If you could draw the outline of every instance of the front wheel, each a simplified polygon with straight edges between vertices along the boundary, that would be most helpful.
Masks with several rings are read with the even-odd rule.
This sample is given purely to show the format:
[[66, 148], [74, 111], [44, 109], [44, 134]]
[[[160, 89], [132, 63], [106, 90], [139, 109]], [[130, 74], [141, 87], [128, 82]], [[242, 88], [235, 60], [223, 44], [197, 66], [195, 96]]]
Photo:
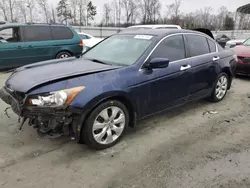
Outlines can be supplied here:
[[129, 121], [129, 114], [127, 109], [125, 105], [118, 101], [112, 100], [100, 104], [96, 109], [94, 109], [91, 113], [87, 119], [82, 132], [82, 138], [87, 145], [91, 148], [99, 150], [108, 148], [116, 144], [120, 140], [124, 133], [124, 132], [128, 125]]
[[229, 80], [228, 75], [225, 73], [221, 73], [218, 77], [215, 84], [213, 91], [211, 95], [211, 100], [214, 102], [218, 102], [222, 100], [223, 100], [223, 99], [226, 95], [228, 90]]

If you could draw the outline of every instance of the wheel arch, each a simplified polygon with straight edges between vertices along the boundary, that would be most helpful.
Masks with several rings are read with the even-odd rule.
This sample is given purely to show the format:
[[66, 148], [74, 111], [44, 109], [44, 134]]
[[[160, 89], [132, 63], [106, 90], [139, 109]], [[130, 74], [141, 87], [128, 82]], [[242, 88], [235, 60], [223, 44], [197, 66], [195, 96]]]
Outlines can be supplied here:
[[[84, 112], [81, 117], [80, 122], [77, 129], [78, 134], [77, 139], [78, 137], [78, 141], [81, 141], [81, 133], [83, 130], [86, 120], [94, 109], [98, 107], [100, 104], [110, 100], [116, 100], [124, 104], [128, 110], [129, 114], [129, 127], [133, 127], [132, 128], [136, 126], [137, 114], [137, 110], [135, 106], [133, 103], [125, 94], [121, 93], [118, 93], [104, 97], [98, 96], [99, 100], [94, 99], [87, 104], [85, 108], [87, 110], [85, 111], [83, 110]], [[92, 101], [94, 100], [95, 102]]]
[[68, 53], [72, 56], [73, 56], [73, 54], [70, 50], [66, 49], [61, 49], [63, 50], [58, 51], [56, 54], [55, 58], [57, 58], [58, 54], [63, 52], [67, 52]]
[[229, 79], [228, 90], [231, 88], [232, 78], [233, 80], [233, 75], [229, 67], [224, 67], [221, 71], [221, 73], [226, 73], [227, 74]]

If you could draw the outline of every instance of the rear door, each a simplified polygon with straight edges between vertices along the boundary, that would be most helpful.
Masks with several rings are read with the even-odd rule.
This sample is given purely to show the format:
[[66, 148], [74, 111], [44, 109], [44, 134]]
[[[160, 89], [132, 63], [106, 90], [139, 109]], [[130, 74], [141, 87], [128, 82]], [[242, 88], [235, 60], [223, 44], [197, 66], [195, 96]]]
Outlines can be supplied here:
[[23, 26], [22, 28], [23, 38], [24, 42], [22, 46], [24, 55], [28, 58], [26, 60], [23, 64], [35, 63], [36, 62], [47, 60], [54, 58], [53, 55], [53, 42], [52, 37], [51, 30], [49, 26], [38, 26], [33, 25], [29, 26]]
[[212, 88], [217, 75], [216, 71], [217, 63], [218, 59], [219, 61], [219, 56], [216, 44], [213, 40], [206, 37], [202, 35], [194, 34], [186, 34], [187, 44], [189, 51], [189, 56], [192, 62], [192, 64], [193, 80], [190, 89], [190, 100], [192, 100], [198, 98], [203, 97], [211, 93]]

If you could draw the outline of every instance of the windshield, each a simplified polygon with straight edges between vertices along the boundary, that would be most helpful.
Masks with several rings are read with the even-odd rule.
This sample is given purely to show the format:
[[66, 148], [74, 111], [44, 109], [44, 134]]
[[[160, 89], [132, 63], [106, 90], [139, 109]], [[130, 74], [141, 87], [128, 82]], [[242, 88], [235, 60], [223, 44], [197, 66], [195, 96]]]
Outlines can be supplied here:
[[243, 44], [243, 45], [248, 46], [250, 46], [250, 38], [246, 40]]
[[112, 64], [128, 66], [134, 64], [141, 56], [149, 46], [152, 42], [152, 40], [153, 36], [149, 35], [114, 35], [91, 49], [83, 55], [83, 57], [92, 60], [97, 60], [108, 63]]

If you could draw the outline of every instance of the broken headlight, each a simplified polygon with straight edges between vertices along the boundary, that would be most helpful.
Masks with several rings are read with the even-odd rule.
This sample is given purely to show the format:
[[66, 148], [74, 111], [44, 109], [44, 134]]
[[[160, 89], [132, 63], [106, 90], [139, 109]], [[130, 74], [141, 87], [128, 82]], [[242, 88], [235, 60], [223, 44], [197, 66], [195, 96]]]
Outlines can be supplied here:
[[30, 105], [40, 106], [47, 107], [57, 107], [65, 105], [69, 105], [73, 100], [81, 91], [85, 89], [85, 87], [81, 86], [83, 87], [79, 87], [68, 89], [52, 92], [45, 96], [41, 95], [38, 95], [32, 98], [28, 101]]

